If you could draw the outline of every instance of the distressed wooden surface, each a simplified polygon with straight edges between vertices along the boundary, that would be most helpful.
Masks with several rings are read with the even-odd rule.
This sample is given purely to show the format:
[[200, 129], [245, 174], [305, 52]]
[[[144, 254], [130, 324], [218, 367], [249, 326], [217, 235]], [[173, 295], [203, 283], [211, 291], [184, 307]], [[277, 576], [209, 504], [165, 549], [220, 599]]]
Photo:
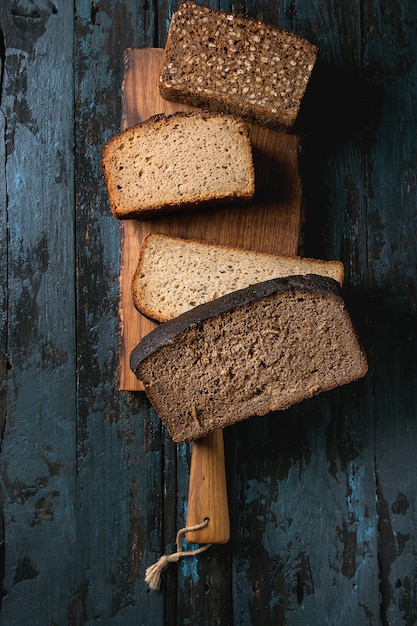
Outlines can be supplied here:
[[240, 10], [308, 37], [320, 47], [319, 60], [297, 128], [306, 138], [302, 172], [305, 200], [304, 255], [342, 259], [346, 268], [345, 297], [369, 357], [370, 371], [365, 380], [306, 402], [282, 414], [249, 420], [225, 431], [232, 528], [232, 541], [167, 569], [159, 592], [149, 592], [143, 580], [146, 567], [172, 547], [176, 531], [185, 521], [190, 447], [173, 445], [142, 395], [117, 390], [119, 226], [111, 216], [100, 170], [100, 148], [120, 127], [124, 49], [139, 47], [163, 47], [174, 3], [127, 0], [58, 0], [4, 0], [0, 6], [1, 107], [0, 124], [1, 359], [0, 418], [2, 422], [1, 470], [2, 510], [1, 625], [178, 624], [412, 625], [417, 623], [417, 405], [416, 232], [417, 6], [405, 0], [307, 0], [210, 3], [214, 8]]

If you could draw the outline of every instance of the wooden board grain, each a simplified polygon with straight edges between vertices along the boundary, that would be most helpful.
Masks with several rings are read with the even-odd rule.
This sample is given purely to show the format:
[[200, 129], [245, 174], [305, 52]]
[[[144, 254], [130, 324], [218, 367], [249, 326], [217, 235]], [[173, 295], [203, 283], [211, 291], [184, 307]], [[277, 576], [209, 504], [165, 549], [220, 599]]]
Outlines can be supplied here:
[[[130, 370], [129, 360], [131, 351], [144, 335], [154, 328], [155, 324], [142, 316], [134, 307], [131, 294], [131, 281], [138, 262], [140, 247], [144, 237], [150, 232], [155, 231], [191, 238], [282, 254], [293, 255], [297, 253], [300, 235], [302, 203], [302, 191], [298, 168], [300, 142], [298, 137], [251, 124], [250, 133], [255, 164], [256, 196], [250, 203], [168, 215], [150, 220], [124, 220], [121, 224], [120, 320], [121, 324], [120, 373], [119, 389], [132, 391], [143, 390], [143, 386]], [[193, 109], [186, 106], [164, 100], [160, 97], [158, 87], [159, 70], [163, 52], [160, 48], [146, 49], [128, 49], [125, 53], [125, 69], [122, 93], [122, 128], [126, 129], [156, 114]]]

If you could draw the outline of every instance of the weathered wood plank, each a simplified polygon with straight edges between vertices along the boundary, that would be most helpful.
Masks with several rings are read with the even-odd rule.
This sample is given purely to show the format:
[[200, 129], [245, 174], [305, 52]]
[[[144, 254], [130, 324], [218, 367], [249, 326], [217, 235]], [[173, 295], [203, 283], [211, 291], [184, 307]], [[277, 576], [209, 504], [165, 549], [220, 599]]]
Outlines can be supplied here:
[[415, 122], [417, 111], [417, 45], [415, 36], [417, 21], [417, 6], [391, 2], [383, 5], [371, 1], [364, 15], [364, 25], [368, 34], [364, 48], [365, 70], [376, 86], [380, 95], [380, 107], [372, 138], [367, 180], [368, 194], [368, 213], [369, 321], [370, 340], [374, 354], [373, 388], [375, 423], [375, 465], [379, 511], [381, 602], [381, 624], [414, 624], [417, 619], [417, 593], [416, 496], [415, 479], [417, 468], [416, 447], [417, 443], [416, 350], [417, 335], [416, 302], [416, 207], [417, 203]]
[[190, 447], [173, 445], [142, 394], [117, 392], [119, 226], [111, 216], [100, 169], [99, 147], [120, 128], [123, 51], [129, 47], [163, 47], [171, 15], [178, 3], [167, 0], [143, 5], [133, 0], [77, 0], [76, 4], [7, 0], [0, 5], [0, 28], [4, 37], [0, 133], [0, 242], [7, 253], [0, 261], [2, 326], [0, 412], [7, 419], [2, 441], [2, 498], [4, 506], [5, 566], [0, 624], [49, 624], [253, 624], [415, 624], [417, 619], [416, 556], [416, 338], [416, 135], [417, 9], [408, 2], [305, 0], [286, 2], [206, 2], [215, 8], [239, 10], [304, 34], [320, 46], [319, 62], [299, 125], [305, 137], [304, 192], [306, 203], [304, 254], [344, 260], [346, 270], [345, 295], [370, 359], [371, 370], [365, 381], [314, 399], [285, 413], [251, 420], [225, 431], [233, 540], [164, 572], [162, 591], [149, 593], [143, 580], [145, 568], [173, 545], [177, 529], [185, 523]]
[[[7, 400], [6, 396], [7, 380], [7, 273], [7, 202], [6, 179], [6, 153], [5, 138], [6, 122], [3, 110], [0, 107], [0, 248], [3, 252], [0, 258], [0, 349], [1, 356], [0, 362], [0, 450], [2, 442], [7, 413]], [[5, 592], [3, 587], [5, 572], [5, 549], [4, 522], [2, 521], [0, 529], [0, 576], [1, 580], [0, 587], [0, 611]], [[1, 520], [4, 520], [3, 501], [3, 497], [0, 502], [0, 510]], [[0, 28], [0, 34], [1, 50], [4, 51], [2, 34]], [[0, 60], [0, 71], [2, 76], [2, 69], [3, 65]], [[0, 95], [2, 85], [0, 79]]]
[[[374, 429], [374, 437], [369, 439], [369, 455], [374, 454], [375, 495], [377, 507], [372, 527], [378, 538], [378, 564], [381, 581], [380, 623], [412, 624], [415, 620], [416, 608], [415, 570], [415, 534], [411, 529], [415, 520], [414, 493], [416, 427], [414, 417], [416, 411], [414, 389], [416, 372], [413, 354], [416, 335], [415, 312], [415, 193], [415, 123], [416, 45], [415, 38], [416, 12], [405, 4], [364, 2], [362, 6], [362, 19], [352, 23], [347, 12], [345, 18], [350, 27], [341, 29], [340, 44], [329, 48], [329, 67], [341, 65], [345, 106], [332, 108], [333, 114], [328, 117], [338, 130], [340, 117], [348, 121], [343, 133], [329, 138], [327, 163], [320, 174], [327, 188], [321, 197], [326, 213], [322, 221], [322, 238], [327, 248], [346, 260], [348, 298], [371, 361], [368, 394], [371, 403], [361, 417], [364, 428]], [[371, 490], [363, 499], [370, 502], [373, 496]]]
[[83, 623], [98, 619], [117, 624], [164, 623], [164, 594], [149, 594], [144, 579], [145, 568], [163, 553], [163, 528], [167, 522], [163, 511], [164, 484], [163, 473], [164, 453], [163, 438], [159, 419], [140, 395], [118, 394], [118, 289], [120, 242], [119, 223], [112, 216], [101, 172], [100, 149], [111, 136], [121, 129], [121, 90], [123, 75], [123, 51], [130, 46], [154, 45], [155, 32], [151, 25], [157, 12], [152, 4], [147, 8], [133, 1], [120, 2], [110, 1], [97, 3], [95, 14], [91, 16], [91, 2], [76, 1], [75, 60], [76, 84], [76, 137], [77, 297], [78, 353], [78, 473], [79, 537], [78, 556], [84, 593], [78, 592], [81, 604], [78, 617]]
[[0, 22], [5, 41], [3, 86], [1, 107], [5, 122], [6, 158], [1, 174], [6, 184], [6, 204], [1, 207], [7, 210], [8, 245], [4, 247], [2, 263], [7, 262], [7, 355], [9, 366], [7, 380], [7, 416], [2, 445], [2, 483], [4, 508], [5, 548], [4, 596], [1, 614], [2, 624], [39, 624], [66, 623], [76, 577], [76, 456], [75, 433], [76, 393], [75, 362], [73, 175], [72, 145], [73, 131], [73, 12], [69, 4], [57, 8], [51, 3], [39, 3], [35, 6], [4, 2], [0, 8]]

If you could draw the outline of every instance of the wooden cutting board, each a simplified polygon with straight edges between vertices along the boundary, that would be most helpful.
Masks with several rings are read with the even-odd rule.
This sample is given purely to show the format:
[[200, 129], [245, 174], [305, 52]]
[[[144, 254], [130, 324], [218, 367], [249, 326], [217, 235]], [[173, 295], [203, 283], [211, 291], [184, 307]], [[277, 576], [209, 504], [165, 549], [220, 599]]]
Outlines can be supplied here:
[[[302, 204], [302, 190], [298, 167], [300, 143], [298, 137], [251, 124], [250, 138], [252, 143], [255, 167], [256, 196], [250, 203], [170, 215], [150, 220], [126, 220], [121, 222], [120, 322], [121, 326], [120, 345], [120, 366], [119, 389], [131, 391], [142, 391], [144, 386], [136, 378], [130, 369], [129, 361], [131, 352], [140, 339], [154, 328], [155, 324], [142, 316], [134, 307], [131, 294], [131, 283], [138, 261], [141, 243], [149, 232], [155, 231], [174, 235], [288, 255], [297, 254], [300, 237]], [[158, 87], [159, 72], [163, 49], [129, 49], [125, 52], [124, 65], [125, 69], [122, 90], [122, 130], [132, 126], [155, 114], [189, 110], [193, 108], [164, 100], [160, 97]]]

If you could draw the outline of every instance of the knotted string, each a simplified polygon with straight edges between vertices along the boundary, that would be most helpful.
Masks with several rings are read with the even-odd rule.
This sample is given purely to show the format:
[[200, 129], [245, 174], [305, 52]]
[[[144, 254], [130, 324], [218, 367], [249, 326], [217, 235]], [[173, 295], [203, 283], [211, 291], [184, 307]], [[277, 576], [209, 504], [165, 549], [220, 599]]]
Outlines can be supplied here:
[[180, 558], [188, 556], [193, 556], [201, 553], [208, 549], [213, 544], [207, 544], [192, 550], [183, 550], [181, 543], [181, 538], [188, 532], [198, 530], [205, 527], [209, 524], [209, 519], [205, 519], [201, 524], [183, 528], [178, 531], [176, 538], [176, 544], [178, 549], [176, 553], [161, 556], [157, 562], [146, 569], [145, 576], [145, 581], [149, 586], [151, 590], [157, 590], [160, 588], [161, 576], [162, 572], [167, 568], [170, 563], [174, 562], [178, 562]]

